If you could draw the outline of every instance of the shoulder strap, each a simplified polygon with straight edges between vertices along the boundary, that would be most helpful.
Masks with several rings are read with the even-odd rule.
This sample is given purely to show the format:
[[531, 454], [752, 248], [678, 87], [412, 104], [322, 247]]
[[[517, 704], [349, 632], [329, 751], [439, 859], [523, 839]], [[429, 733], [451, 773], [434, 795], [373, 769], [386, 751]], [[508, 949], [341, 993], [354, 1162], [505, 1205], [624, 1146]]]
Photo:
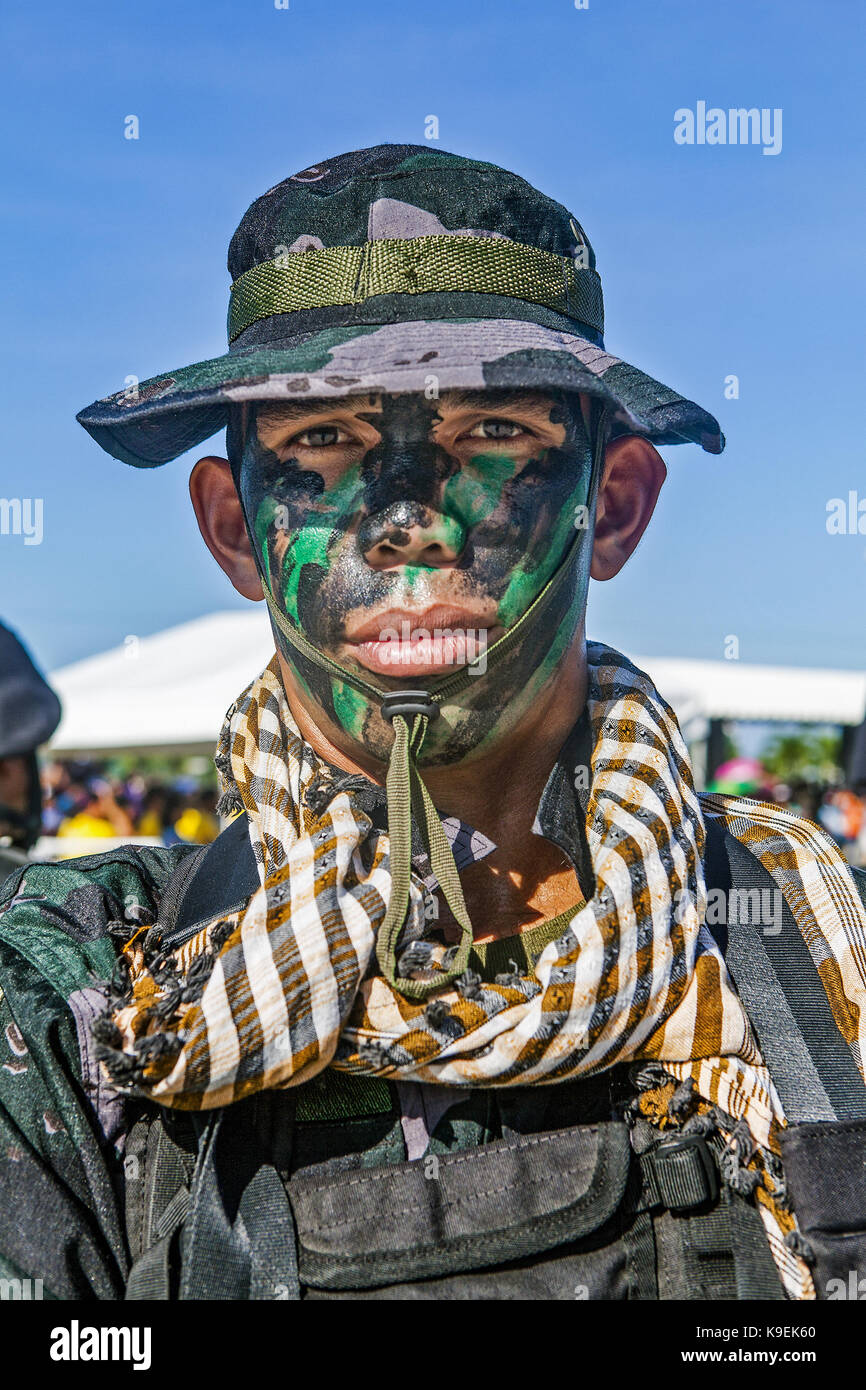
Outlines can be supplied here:
[[285, 1300], [299, 1298], [296, 1234], [290, 1204], [278, 1170], [289, 1166], [293, 1133], [294, 1097], [267, 1098], [268, 1116], [256, 1124], [257, 1099], [188, 1117], [196, 1138], [190, 1147], [177, 1141], [171, 1116], [159, 1109], [142, 1117], [133, 1129], [125, 1167], [127, 1179], [127, 1230], [133, 1261], [126, 1285], [126, 1300], [219, 1299]]
[[[721, 888], [727, 895], [726, 931], [712, 928], [755, 1031], [764, 1058], [790, 1123], [866, 1119], [866, 1089], [850, 1050], [836, 1024], [823, 984], [807, 945], [781, 892], [759, 860], [717, 821], [707, 817], [707, 887]], [[772, 924], [751, 920], [755, 914], [738, 909], [754, 893], [774, 893]]]
[[203, 846], [183, 855], [167, 881], [161, 898], [159, 914], [160, 921], [164, 928], [173, 926], [186, 889], [191, 879], [202, 860], [208, 846]]
[[249, 838], [246, 814], [242, 814], [230, 823], [212, 843], [183, 858], [167, 884], [160, 907], [159, 920], [165, 946], [173, 949], [192, 936], [203, 925], [238, 909], [252, 895], [259, 883], [256, 861]]
[[175, 1117], [167, 1115], [159, 1108], [148, 1106], [136, 1120], [128, 1134], [124, 1161], [126, 1228], [132, 1263], [127, 1280], [126, 1300], [167, 1300], [176, 1295], [176, 1238], [187, 1213], [195, 1158], [194, 1138], [180, 1143], [175, 1136]]
[[862, 903], [866, 908], [866, 869], [851, 865], [850, 871]]
[[[245, 1122], [239, 1145], [237, 1106], [192, 1117], [198, 1143], [188, 1146], [176, 1142], [172, 1120], [160, 1109], [142, 1116], [132, 1131], [127, 1158], [127, 1229], [133, 1260], [126, 1291], [127, 1300], [242, 1297], [276, 1299], [298, 1297], [296, 1249], [289, 1203], [275, 1168]], [[260, 882], [244, 814], [233, 821], [212, 843], [184, 856], [168, 880], [162, 896], [158, 918], [165, 946], [175, 948], [205, 924], [240, 908]], [[226, 1173], [235, 1181], [243, 1173], [233, 1217], [223, 1201]], [[293, 1116], [295, 1107], [286, 1100], [280, 1109]], [[182, 1256], [177, 1238], [184, 1231]]]

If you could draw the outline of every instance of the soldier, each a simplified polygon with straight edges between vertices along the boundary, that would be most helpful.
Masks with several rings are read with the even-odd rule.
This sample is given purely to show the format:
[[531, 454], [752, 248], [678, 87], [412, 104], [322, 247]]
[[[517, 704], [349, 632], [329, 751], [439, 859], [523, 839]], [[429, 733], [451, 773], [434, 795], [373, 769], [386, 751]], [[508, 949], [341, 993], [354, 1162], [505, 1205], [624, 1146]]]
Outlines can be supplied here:
[[6, 626], [0, 623], [0, 881], [25, 862], [41, 830], [42, 796], [36, 750], [51, 738], [60, 720], [61, 708], [57, 696], [36, 668], [22, 643]]
[[78, 417], [105, 450], [135, 467], [159, 466], [226, 426], [228, 458], [205, 456], [192, 472], [191, 494], [203, 538], [237, 590], [270, 608], [276, 655], [229, 709], [216, 754], [228, 826], [210, 847], [121, 850], [14, 875], [0, 917], [0, 985], [11, 1067], [0, 1069], [0, 1255], [12, 1272], [40, 1277], [56, 1298], [816, 1298], [866, 1257], [863, 1192], [824, 1179], [842, 1166], [861, 1173], [866, 1100], [861, 1064], [866, 920], [861, 886], [821, 830], [771, 805], [697, 793], [676, 717], [650, 680], [617, 651], [584, 637], [587, 580], [614, 577], [641, 539], [666, 474], [656, 445], [692, 442], [717, 455], [724, 443], [713, 416], [604, 349], [601, 286], [589, 240], [567, 210], [500, 168], [421, 147], [387, 145], [342, 156], [284, 180], [250, 207], [230, 244], [229, 352], [93, 404]]

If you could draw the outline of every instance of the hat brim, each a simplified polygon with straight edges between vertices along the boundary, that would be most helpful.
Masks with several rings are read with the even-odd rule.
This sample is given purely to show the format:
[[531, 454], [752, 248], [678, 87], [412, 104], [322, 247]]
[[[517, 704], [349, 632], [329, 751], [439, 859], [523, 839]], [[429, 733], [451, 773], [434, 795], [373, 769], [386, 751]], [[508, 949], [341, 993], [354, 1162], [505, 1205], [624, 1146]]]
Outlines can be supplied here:
[[380, 391], [392, 393], [501, 388], [581, 391], [599, 398], [607, 405], [618, 430], [643, 435], [659, 446], [693, 442], [715, 455], [725, 447], [718, 421], [701, 407], [583, 337], [528, 321], [497, 319], [420, 320], [333, 327], [235, 351], [167, 373], [100, 400], [78, 413], [77, 419], [103, 449], [120, 460], [137, 467], [156, 467], [197, 446], [227, 425], [229, 407], [249, 401], [334, 398]]

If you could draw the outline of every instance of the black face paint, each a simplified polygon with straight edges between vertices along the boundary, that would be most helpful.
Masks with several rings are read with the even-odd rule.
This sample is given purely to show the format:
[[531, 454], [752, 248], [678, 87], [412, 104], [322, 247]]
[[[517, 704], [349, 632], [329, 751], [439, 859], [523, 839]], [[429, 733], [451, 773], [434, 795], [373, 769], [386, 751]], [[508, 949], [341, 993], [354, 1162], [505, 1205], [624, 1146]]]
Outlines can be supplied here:
[[[455, 664], [471, 661], [491, 631], [497, 636], [517, 622], [559, 566], [577, 534], [581, 548], [571, 578], [543, 617], [508, 654], [442, 710], [427, 732], [422, 762], [455, 762], [502, 736], [521, 719], [562, 660], [582, 619], [589, 576], [592, 448], [576, 396], [549, 396], [549, 419], [561, 437], [556, 446], [535, 440], [521, 457], [482, 438], [445, 450], [431, 434], [447, 411], [446, 401], [430, 401], [419, 394], [377, 396], [361, 416], [380, 436], [365, 452], [359, 445], [350, 464], [316, 467], [315, 450], [306, 445], [302, 462], [290, 444], [276, 453], [261, 441], [255, 406], [251, 407], [236, 476], [260, 571], [281, 612], [322, 652], [385, 689], [425, 684], [410, 667], [369, 665], [407, 648], [393, 641], [420, 615], [432, 614], [446, 631], [466, 633], [466, 655]], [[298, 653], [276, 632], [279, 647], [310, 699], [337, 725], [379, 759], [388, 756], [392, 733], [372, 702]], [[508, 415], [507, 392], [493, 396], [487, 425]]]

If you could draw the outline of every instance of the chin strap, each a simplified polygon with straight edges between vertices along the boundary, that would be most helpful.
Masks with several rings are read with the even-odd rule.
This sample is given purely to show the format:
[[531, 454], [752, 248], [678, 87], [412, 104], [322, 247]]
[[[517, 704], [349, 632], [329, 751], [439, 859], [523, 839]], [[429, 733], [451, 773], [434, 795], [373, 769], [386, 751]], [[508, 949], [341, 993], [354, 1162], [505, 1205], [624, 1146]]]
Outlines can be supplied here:
[[[418, 770], [417, 761], [430, 723], [438, 717], [442, 703], [457, 696], [485, 674], [478, 669], [478, 659], [450, 675], [438, 678], [425, 689], [386, 691], [323, 654], [285, 617], [263, 577], [265, 596], [271, 616], [289, 645], [312, 663], [379, 706], [383, 717], [393, 725], [394, 737], [386, 778], [391, 882], [389, 905], [377, 935], [376, 956], [383, 977], [407, 998], [421, 1000], [459, 977], [466, 971], [474, 934], [451, 847], [429, 792]], [[397, 975], [396, 947], [407, 916], [411, 874], [411, 820], [413, 812], [421, 828], [431, 866], [451, 912], [461, 931], [460, 943], [446, 970], [437, 970], [433, 979], [422, 981]], [[531, 623], [541, 618], [570, 578], [582, 543], [578, 534], [560, 566], [520, 618], [486, 650], [487, 669], [514, 649]], [[597, 421], [587, 508], [592, 509], [603, 463], [605, 438], [603, 411]]]

